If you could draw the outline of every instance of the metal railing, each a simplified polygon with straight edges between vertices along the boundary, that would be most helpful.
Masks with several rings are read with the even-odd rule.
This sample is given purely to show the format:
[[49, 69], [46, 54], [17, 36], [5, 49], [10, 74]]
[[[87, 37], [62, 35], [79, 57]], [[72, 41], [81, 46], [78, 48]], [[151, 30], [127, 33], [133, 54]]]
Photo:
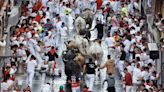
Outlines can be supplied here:
[[[10, 46], [10, 35], [11, 27], [15, 26], [18, 22], [20, 16], [21, 8], [22, 0], [14, 0], [18, 2], [17, 3], [13, 4], [17, 6], [13, 6], [13, 7], [11, 11], [11, 15], [9, 17], [8, 16], [6, 20], [1, 20], [0, 24], [2, 25], [2, 24], [6, 26], [6, 28], [5, 33], [7, 33], [3, 35], [3, 39], [5, 39], [7, 44], [6, 45], [5, 47], [0, 49], [2, 51], [3, 49], [3, 53], [4, 52], [2, 56], [0, 56], [0, 88], [1, 86], [1, 81], [3, 76], [2, 75], [2, 68], [5, 67], [6, 64], [11, 62], [11, 59], [18, 58], [20, 57], [18, 56], [13, 56], [11, 55]], [[7, 16], [8, 15], [8, 11], [6, 11]], [[5, 24], [1, 23], [3, 22], [7, 22]], [[5, 29], [0, 29], [3, 30]]]

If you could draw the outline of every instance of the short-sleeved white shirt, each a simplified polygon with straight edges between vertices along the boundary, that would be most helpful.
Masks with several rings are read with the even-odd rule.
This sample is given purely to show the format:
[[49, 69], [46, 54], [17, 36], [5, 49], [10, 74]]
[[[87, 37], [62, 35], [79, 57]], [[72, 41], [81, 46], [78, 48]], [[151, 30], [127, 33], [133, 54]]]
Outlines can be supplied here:
[[30, 60], [32, 61], [28, 60], [26, 61], [27, 67], [27, 71], [30, 72], [34, 72], [35, 71], [35, 67], [37, 64], [36, 60]]
[[140, 76], [141, 77], [142, 77], [142, 73], [140, 69], [136, 68], [134, 68], [133, 73], [132, 80], [134, 84], [140, 84], [142, 82], [138, 80]]

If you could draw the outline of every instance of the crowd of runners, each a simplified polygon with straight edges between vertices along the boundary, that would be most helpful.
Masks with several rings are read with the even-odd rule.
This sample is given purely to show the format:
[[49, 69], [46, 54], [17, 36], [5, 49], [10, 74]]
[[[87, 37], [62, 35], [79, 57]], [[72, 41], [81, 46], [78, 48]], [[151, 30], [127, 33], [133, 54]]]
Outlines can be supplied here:
[[[68, 92], [70, 91], [65, 90], [66, 86], [70, 86], [71, 90], [70, 92], [100, 92], [101, 91], [93, 91], [95, 82], [97, 79], [97, 77], [101, 79], [101, 85], [107, 84], [106, 88], [107, 92], [116, 92], [115, 81], [115, 76], [118, 76], [123, 88], [120, 92], [163, 92], [162, 87], [159, 83], [160, 76], [160, 72], [156, 72], [156, 64], [155, 60], [151, 59], [149, 54], [148, 43], [148, 30], [146, 27], [146, 16], [141, 16], [139, 4], [139, 0], [24, 0], [22, 5], [21, 11], [21, 15], [19, 19], [19, 23], [15, 25], [15, 30], [11, 34], [10, 40], [11, 52], [13, 56], [20, 56], [17, 58], [11, 59], [11, 63], [5, 65], [3, 69], [3, 80], [1, 84], [1, 92], [32, 92], [33, 82], [34, 75], [37, 73], [46, 72], [45, 76], [52, 75], [57, 71], [56, 75], [60, 77], [67, 75], [66, 83], [71, 85], [63, 85], [59, 87], [59, 92]], [[68, 45], [65, 44], [72, 39], [78, 35], [83, 38], [87, 39], [89, 47], [91, 43], [98, 42], [99, 46], [96, 55], [96, 59], [91, 57], [87, 59], [82, 68], [79, 76], [64, 74], [60, 71], [68, 71], [65, 69], [56, 71], [59, 67], [58, 62], [63, 61], [63, 52], [68, 50]], [[17, 79], [17, 71], [26, 73], [26, 87], [24, 88], [17, 86], [19, 83]], [[58, 91], [51, 91], [54, 89], [49, 82], [40, 87], [41, 92], [56, 92]], [[106, 69], [105, 78], [101, 78], [101, 75], [97, 75], [104, 69]], [[85, 17], [84, 11], [87, 11], [92, 14], [91, 18]], [[66, 67], [71, 67], [69, 60], [64, 63]], [[97, 57], [101, 58], [99, 62], [105, 62], [98, 65]], [[105, 49], [103, 48], [107, 49], [102, 53], [98, 53], [100, 49]], [[94, 53], [94, 44], [93, 47], [86, 50], [89, 50]], [[84, 44], [80, 44], [79, 49], [85, 49], [88, 47], [80, 47]], [[76, 20], [81, 17], [84, 21]], [[85, 35], [80, 31], [85, 30]], [[80, 29], [83, 24], [84, 28]], [[99, 54], [102, 54], [102, 56], [98, 57]], [[107, 55], [103, 53], [106, 51]], [[101, 59], [104, 57], [108, 59]], [[80, 42], [80, 40], [74, 42]], [[82, 54], [82, 51], [78, 52]], [[147, 3], [150, 4], [151, 2]]]

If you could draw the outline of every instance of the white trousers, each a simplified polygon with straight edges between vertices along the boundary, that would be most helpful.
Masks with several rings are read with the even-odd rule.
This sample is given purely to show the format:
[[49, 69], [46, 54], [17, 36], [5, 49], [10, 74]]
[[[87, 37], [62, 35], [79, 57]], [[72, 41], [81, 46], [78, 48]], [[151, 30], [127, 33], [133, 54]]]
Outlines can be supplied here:
[[54, 61], [50, 61], [49, 64], [49, 72], [50, 74], [54, 74], [54, 70], [53, 72], [54, 66]]
[[94, 76], [96, 75], [92, 74], [86, 74], [86, 84], [89, 89], [89, 91], [92, 91], [94, 83], [95, 77]]
[[42, 64], [43, 64], [43, 60], [41, 56], [37, 51], [35, 55], [35, 56], [38, 63], [38, 64], [37, 68], [40, 69]]
[[80, 87], [76, 87], [78, 88], [72, 88], [72, 92], [81, 92], [80, 89]]
[[61, 47], [62, 51], [65, 50], [66, 50], [65, 42], [67, 41], [68, 37], [66, 36], [61, 36]]
[[30, 86], [31, 88], [32, 86], [32, 82], [34, 75], [35, 72], [33, 71], [27, 71], [27, 73], [26, 84]]
[[121, 59], [118, 63], [118, 67], [119, 71], [122, 76], [124, 75], [124, 61], [122, 60]]
[[138, 86], [137, 84], [133, 84], [132, 91], [130, 92], [137, 92]]
[[124, 92], [132, 92], [132, 86], [126, 86], [126, 91]]
[[41, 78], [42, 82], [44, 83], [46, 77], [46, 73], [42, 73]]

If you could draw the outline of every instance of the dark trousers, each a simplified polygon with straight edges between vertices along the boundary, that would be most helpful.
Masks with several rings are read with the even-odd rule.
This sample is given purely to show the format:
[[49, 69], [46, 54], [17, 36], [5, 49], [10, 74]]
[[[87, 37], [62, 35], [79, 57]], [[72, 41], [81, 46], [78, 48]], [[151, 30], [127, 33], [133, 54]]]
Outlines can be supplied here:
[[102, 39], [103, 37], [103, 33], [99, 33], [98, 31], [98, 35], [97, 39]]
[[107, 90], [109, 92], [116, 92], [115, 89], [115, 87], [108, 87]]

